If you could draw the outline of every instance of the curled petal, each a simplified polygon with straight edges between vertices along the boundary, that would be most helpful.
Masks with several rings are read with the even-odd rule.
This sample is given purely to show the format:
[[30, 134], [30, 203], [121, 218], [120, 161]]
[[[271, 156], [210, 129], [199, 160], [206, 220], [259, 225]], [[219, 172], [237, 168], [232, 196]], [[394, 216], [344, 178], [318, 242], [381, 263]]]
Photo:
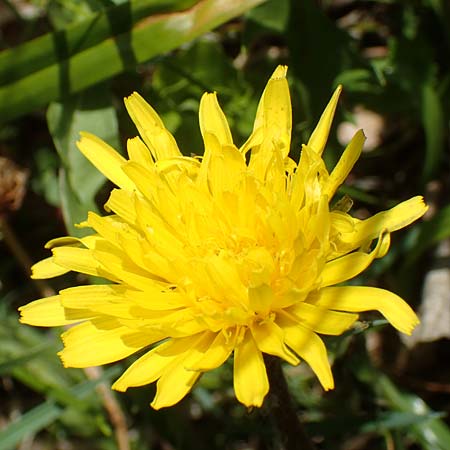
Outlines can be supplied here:
[[414, 312], [405, 301], [395, 294], [389, 291], [379, 288], [359, 286], [346, 286], [344, 287], [331, 287], [325, 288], [319, 291], [315, 300], [316, 305], [340, 311], [359, 312], [373, 310], [377, 310], [396, 328], [400, 331], [406, 334], [411, 334], [414, 328], [419, 322], [418, 318]]
[[424, 215], [428, 208], [425, 204], [422, 196], [416, 196], [397, 205], [389, 210], [381, 212], [365, 220], [356, 223], [353, 233], [349, 233], [347, 236], [343, 235], [342, 239], [349, 243], [354, 249], [361, 245], [374, 239], [384, 230], [391, 232], [398, 230], [405, 227]]
[[345, 331], [358, 319], [358, 315], [334, 311], [304, 302], [300, 302], [287, 310], [288, 313], [295, 316], [297, 321], [305, 327], [310, 329], [318, 333], [330, 335], [340, 335]]
[[321, 276], [322, 280], [321, 285], [323, 287], [334, 285], [353, 278], [358, 275], [368, 267], [372, 263], [374, 259], [385, 255], [389, 247], [390, 241], [390, 237], [389, 233], [382, 233], [379, 238], [376, 246], [372, 252], [368, 253], [360, 251], [354, 252], [328, 262], [325, 266]]

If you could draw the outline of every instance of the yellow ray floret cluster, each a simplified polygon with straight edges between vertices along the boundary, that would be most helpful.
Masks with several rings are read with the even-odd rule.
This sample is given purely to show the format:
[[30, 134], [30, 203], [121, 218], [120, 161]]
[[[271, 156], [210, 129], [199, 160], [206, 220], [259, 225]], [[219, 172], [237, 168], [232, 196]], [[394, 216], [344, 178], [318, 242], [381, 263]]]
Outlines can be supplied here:
[[62, 334], [64, 348], [59, 354], [66, 367], [85, 367], [110, 363], [147, 349], [112, 386], [119, 391], [157, 381], [157, 393], [151, 405], [157, 409], [175, 404], [187, 394], [201, 374], [222, 365], [233, 353], [235, 395], [245, 406], [260, 406], [269, 389], [263, 354], [275, 355], [296, 366], [302, 359], [308, 363], [326, 390], [335, 386], [321, 335], [340, 335], [354, 323], [361, 311], [378, 310], [400, 331], [409, 334], [419, 321], [408, 305], [396, 295], [380, 288], [357, 286], [335, 286], [358, 275], [388, 250], [390, 233], [413, 222], [427, 211], [422, 198], [418, 196], [363, 221], [352, 217], [346, 210], [330, 208], [330, 201], [360, 155], [364, 140], [362, 130], [356, 133], [331, 174], [327, 172], [322, 157], [341, 88], [334, 93], [307, 145], [303, 146], [299, 163], [289, 158], [292, 120], [286, 67], [278, 67], [270, 79], [260, 100], [252, 134], [242, 147], [235, 147], [227, 121], [214, 93], [203, 94], [198, 117], [205, 150], [202, 158], [185, 157], [155, 111], [135, 92], [124, 102], [141, 135], [128, 141], [128, 161], [96, 136], [83, 132], [77, 147], [116, 186], [105, 206], [110, 215], [103, 217], [91, 212], [82, 226], [90, 227], [94, 233], [84, 238], [60, 238], [47, 243], [53, 255], [33, 266], [33, 278], [49, 278], [70, 271], [107, 278], [112, 284], [68, 288], [53, 297], [41, 299], [20, 308], [23, 323], [39, 326], [74, 325]]

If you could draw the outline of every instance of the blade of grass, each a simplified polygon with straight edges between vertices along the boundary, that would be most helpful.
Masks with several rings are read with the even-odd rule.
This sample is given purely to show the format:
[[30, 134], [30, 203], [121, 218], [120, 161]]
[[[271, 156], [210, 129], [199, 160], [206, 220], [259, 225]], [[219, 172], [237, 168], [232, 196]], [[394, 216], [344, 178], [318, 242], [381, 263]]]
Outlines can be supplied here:
[[[39, 431], [55, 421], [64, 411], [65, 405], [56, 402], [52, 400], [47, 400], [23, 415], [16, 421], [12, 423], [6, 428], [0, 432], [0, 449], [5, 450], [14, 449], [19, 442], [29, 435]], [[99, 383], [112, 378], [116, 376], [121, 370], [119, 366], [113, 366], [104, 372], [102, 377], [95, 380], [91, 380], [81, 383], [69, 390], [70, 394], [69, 398], [75, 397], [81, 399], [91, 394]]]
[[401, 392], [387, 376], [381, 375], [376, 379], [376, 388], [392, 409], [401, 412], [418, 416], [428, 416], [429, 421], [410, 425], [410, 431], [421, 445], [424, 450], [450, 450], [450, 431], [446, 424], [438, 417], [432, 417], [433, 412], [421, 398], [413, 394]]
[[440, 99], [436, 89], [431, 83], [426, 83], [422, 89], [422, 104], [421, 111], [423, 128], [425, 133], [426, 149], [425, 159], [422, 172], [422, 182], [425, 183], [432, 177], [441, 163], [445, 147], [445, 123], [444, 114]]
[[[120, 73], [128, 68], [134, 68], [136, 64], [146, 61], [158, 55], [166, 53], [227, 21], [243, 13], [264, 0], [229, 0], [225, 2], [218, 0], [202, 0], [188, 10], [155, 15], [133, 22], [129, 20], [130, 30], [105, 39], [71, 56], [70, 50], [75, 46], [73, 35], [67, 30], [51, 34], [51, 39], [58, 43], [57, 46], [49, 40], [46, 46], [45, 56], [47, 60], [46, 66], [28, 75], [25, 69], [18, 72], [21, 76], [0, 87], [0, 123], [34, 110], [52, 101], [77, 92]], [[15, 49], [18, 55], [22, 52], [21, 47]], [[57, 60], [49, 64], [56, 53]], [[109, 19], [112, 23], [112, 19], [116, 15], [111, 14]], [[136, 1], [128, 3], [130, 8]]]
[[[441, 417], [440, 413], [434, 411], [418, 396], [410, 392], [406, 392], [399, 388], [384, 374], [373, 367], [365, 357], [361, 359], [355, 359], [356, 364], [353, 365], [355, 375], [363, 382], [373, 389], [391, 413], [395, 412], [405, 414], [402, 420], [405, 422], [409, 421], [409, 425], [405, 431], [425, 450], [450, 450], [450, 430]], [[413, 423], [412, 415], [417, 416], [417, 423]]]
[[109, 38], [124, 33], [129, 32], [133, 25], [148, 16], [159, 13], [167, 13], [192, 7], [198, 0], [141, 0], [126, 2], [116, 6], [107, 8], [97, 13], [93, 13], [89, 18], [74, 24], [64, 30], [49, 33], [25, 43], [15, 48], [9, 49], [0, 53], [0, 86], [17, 80], [74, 55], [96, 45]]

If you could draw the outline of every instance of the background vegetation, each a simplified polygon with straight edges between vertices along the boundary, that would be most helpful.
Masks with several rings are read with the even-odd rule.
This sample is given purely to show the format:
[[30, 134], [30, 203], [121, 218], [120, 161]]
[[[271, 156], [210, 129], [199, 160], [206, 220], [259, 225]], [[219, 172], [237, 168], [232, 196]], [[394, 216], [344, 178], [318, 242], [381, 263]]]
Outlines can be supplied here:
[[34, 284], [28, 277], [29, 264], [47, 256], [42, 245], [53, 237], [81, 232], [72, 225], [82, 220], [87, 210], [100, 210], [110, 187], [75, 149], [79, 130], [93, 131], [117, 148], [123, 148], [126, 138], [137, 135], [121, 99], [136, 89], [156, 108], [186, 154], [202, 152], [197, 114], [201, 92], [217, 90], [238, 144], [248, 136], [262, 87], [277, 64], [288, 64], [294, 111], [293, 154], [298, 153], [337, 83], [345, 85], [334, 132], [325, 156], [331, 168], [355, 128], [363, 127], [370, 143], [341, 193], [353, 197], [355, 214], [364, 217], [417, 194], [424, 194], [431, 208], [425, 220], [395, 235], [391, 253], [375, 264], [358, 282], [382, 286], [402, 295], [421, 313], [422, 327], [413, 339], [405, 342], [377, 315], [370, 315], [346, 336], [328, 340], [337, 388], [325, 394], [306, 365], [284, 368], [309, 433], [320, 449], [365, 450], [450, 450], [449, 418], [450, 406], [450, 273], [449, 262], [450, 210], [449, 123], [450, 115], [450, 4], [445, 0], [262, 0], [220, 2], [213, 0], [1, 0], [0, 7], [0, 220], [2, 235], [0, 269], [0, 449], [92, 449], [97, 450], [192, 449], [279, 449], [275, 432], [266, 409], [248, 411], [234, 400], [230, 365], [205, 375], [191, 395], [176, 407], [156, 412], [148, 407], [154, 387], [136, 389], [123, 394], [110, 393], [108, 386], [130, 361], [97, 370], [64, 370], [55, 353], [61, 348], [60, 330], [36, 329], [18, 324], [17, 307], [61, 288], [88, 281], [76, 275]]

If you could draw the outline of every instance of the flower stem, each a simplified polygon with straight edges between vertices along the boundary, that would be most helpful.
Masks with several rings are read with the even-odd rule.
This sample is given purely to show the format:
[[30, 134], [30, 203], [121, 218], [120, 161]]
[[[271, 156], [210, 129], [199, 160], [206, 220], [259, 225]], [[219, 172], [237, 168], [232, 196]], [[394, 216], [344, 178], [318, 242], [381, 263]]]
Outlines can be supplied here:
[[278, 429], [282, 445], [285, 450], [314, 450], [315, 447], [307, 435], [297, 413], [284, 376], [279, 358], [271, 356], [265, 355], [265, 360], [270, 386], [267, 403], [269, 412]]

